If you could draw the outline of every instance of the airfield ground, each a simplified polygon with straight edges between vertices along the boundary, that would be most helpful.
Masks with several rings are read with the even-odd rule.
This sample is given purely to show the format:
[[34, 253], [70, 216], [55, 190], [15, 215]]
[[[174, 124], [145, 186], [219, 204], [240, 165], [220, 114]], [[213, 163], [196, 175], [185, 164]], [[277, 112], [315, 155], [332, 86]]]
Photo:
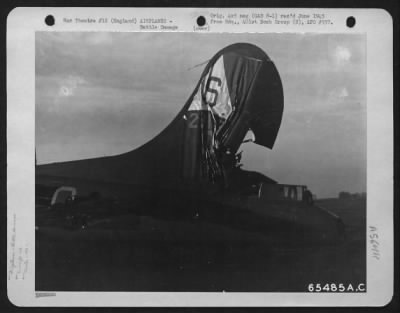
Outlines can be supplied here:
[[[75, 231], [50, 228], [39, 229], [36, 235], [36, 290], [41, 291], [207, 291], [298, 292], [307, 291], [308, 283], [319, 284], [334, 283], [353, 284], [366, 283], [366, 245], [365, 241], [366, 205], [364, 199], [350, 200], [327, 199], [317, 201], [318, 205], [327, 209], [341, 217], [346, 227], [346, 236], [343, 241], [326, 243], [312, 242], [300, 235], [285, 238], [285, 232], [272, 230], [271, 235], [266, 238], [257, 234], [246, 234], [216, 225], [198, 223], [192, 224], [177, 222], [160, 222], [147, 217], [125, 216], [109, 221], [101, 221], [101, 227], [92, 226], [87, 229]], [[123, 231], [115, 232], [116, 225]]]

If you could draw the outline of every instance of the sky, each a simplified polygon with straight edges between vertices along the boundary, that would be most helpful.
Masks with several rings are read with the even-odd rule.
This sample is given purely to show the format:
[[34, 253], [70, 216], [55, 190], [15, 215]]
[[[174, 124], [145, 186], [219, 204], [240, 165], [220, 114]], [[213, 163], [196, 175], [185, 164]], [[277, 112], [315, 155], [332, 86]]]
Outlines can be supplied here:
[[274, 62], [281, 76], [285, 98], [282, 124], [273, 150], [251, 143], [242, 144], [244, 168], [261, 172], [281, 183], [307, 185], [318, 198], [336, 197], [340, 191], [361, 192], [366, 191], [366, 63], [365, 36], [358, 34], [284, 34], [280, 33], [262, 34], [200, 34], [178, 33], [44, 32], [36, 32], [36, 151], [38, 164], [112, 155], [129, 151], [140, 146], [162, 131], [178, 113], [193, 91], [208, 60], [221, 49], [232, 43], [245, 42], [255, 44], [265, 51]]

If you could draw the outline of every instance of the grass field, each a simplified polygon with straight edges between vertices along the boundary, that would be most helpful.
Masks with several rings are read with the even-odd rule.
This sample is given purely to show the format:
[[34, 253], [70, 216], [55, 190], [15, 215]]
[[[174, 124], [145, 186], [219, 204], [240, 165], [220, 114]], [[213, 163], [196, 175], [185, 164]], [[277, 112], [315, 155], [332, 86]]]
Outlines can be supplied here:
[[203, 223], [186, 223], [177, 221], [165, 222], [157, 221], [148, 217], [122, 216], [118, 219], [102, 221], [98, 227], [94, 225], [86, 230], [73, 231], [49, 227], [36, 233], [36, 290], [45, 291], [187, 291], [286, 292], [304, 292], [310, 283], [335, 283], [354, 284], [365, 283], [366, 276], [365, 237], [366, 214], [365, 199], [351, 200], [327, 199], [317, 201], [317, 205], [326, 208], [341, 217], [346, 227], [346, 236], [344, 240], [334, 243], [322, 243], [308, 242], [299, 232], [297, 239], [285, 240], [282, 230], [267, 236], [254, 233], [246, 233], [218, 225]]

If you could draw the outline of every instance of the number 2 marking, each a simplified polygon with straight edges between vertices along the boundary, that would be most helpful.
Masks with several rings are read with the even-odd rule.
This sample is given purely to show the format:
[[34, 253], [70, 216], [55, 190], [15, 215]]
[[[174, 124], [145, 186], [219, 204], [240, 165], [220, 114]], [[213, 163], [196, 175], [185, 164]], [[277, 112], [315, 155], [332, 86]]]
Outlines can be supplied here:
[[189, 113], [189, 123], [188, 127], [191, 128], [197, 128], [198, 124], [199, 115], [195, 113]]

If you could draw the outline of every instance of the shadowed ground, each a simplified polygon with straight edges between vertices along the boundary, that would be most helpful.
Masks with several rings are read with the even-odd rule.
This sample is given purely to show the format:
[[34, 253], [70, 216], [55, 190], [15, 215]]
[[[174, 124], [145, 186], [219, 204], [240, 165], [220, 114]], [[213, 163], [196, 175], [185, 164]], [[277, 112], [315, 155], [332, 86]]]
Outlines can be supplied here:
[[294, 226], [270, 223], [267, 234], [252, 233], [235, 230], [215, 224], [198, 221], [189, 222], [177, 221], [161, 221], [146, 217], [127, 215], [101, 219], [82, 230], [71, 230], [60, 227], [42, 227], [36, 233], [36, 290], [45, 291], [220, 291], [251, 292], [306, 291], [309, 283], [333, 283], [354, 284], [365, 283], [366, 272], [365, 227], [365, 199], [351, 200], [327, 199], [318, 201], [318, 205], [327, 209], [341, 217], [346, 227], [346, 238], [339, 242], [322, 243], [304, 235], [304, 231]]

